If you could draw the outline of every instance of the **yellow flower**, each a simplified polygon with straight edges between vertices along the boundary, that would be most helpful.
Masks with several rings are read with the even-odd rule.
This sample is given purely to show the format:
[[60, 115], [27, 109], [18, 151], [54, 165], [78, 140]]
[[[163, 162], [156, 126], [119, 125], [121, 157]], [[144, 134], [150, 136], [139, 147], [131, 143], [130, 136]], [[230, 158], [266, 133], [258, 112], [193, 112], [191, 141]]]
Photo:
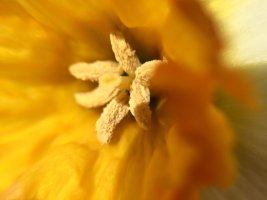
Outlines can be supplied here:
[[[219, 85], [238, 99], [249, 105], [255, 105], [247, 83], [240, 75], [224, 67], [220, 57], [222, 43], [212, 22], [198, 2], [194, 0], [171, 1], [149, 0], [124, 1], [120, 0], [55, 1], [49, 0], [2, 0], [0, 7], [0, 109], [1, 116], [0, 123], [0, 199], [101, 199], [105, 200], [112, 199], [198, 199], [202, 188], [209, 185], [228, 185], [234, 179], [235, 167], [233, 156], [233, 135], [228, 121], [214, 103], [214, 94]], [[95, 128], [96, 121], [101, 113], [102, 109], [83, 109], [74, 102], [73, 94], [78, 91], [91, 89], [95, 85], [74, 80], [69, 74], [69, 66], [76, 62], [92, 62], [102, 60], [114, 60], [109, 38], [110, 32], [119, 30], [124, 33], [129, 42], [134, 48], [141, 62], [157, 59], [167, 60], [158, 69], [150, 84], [158, 101], [151, 105], [153, 122], [151, 128], [146, 131], [139, 127], [133, 118], [127, 117], [118, 125], [110, 143], [103, 145], [97, 140]]]

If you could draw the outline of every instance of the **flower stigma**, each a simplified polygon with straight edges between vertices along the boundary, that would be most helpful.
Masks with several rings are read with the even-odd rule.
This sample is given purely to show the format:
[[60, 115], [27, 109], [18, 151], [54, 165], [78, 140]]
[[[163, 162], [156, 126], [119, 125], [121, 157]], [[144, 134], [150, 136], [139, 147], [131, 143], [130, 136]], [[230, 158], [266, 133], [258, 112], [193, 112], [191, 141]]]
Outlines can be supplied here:
[[80, 62], [70, 66], [70, 73], [75, 77], [82, 80], [98, 81], [98, 87], [92, 91], [89, 92], [77, 93], [75, 95], [76, 102], [80, 105], [87, 108], [94, 108], [106, 105], [100, 117], [96, 123], [96, 131], [98, 140], [104, 144], [109, 143], [117, 126], [125, 117], [129, 112], [133, 115], [138, 125], [145, 130], [149, 129], [151, 122], [150, 95], [150, 81], [157, 67], [165, 61], [159, 60], [154, 60], [146, 62], [142, 64], [141, 63], [134, 51], [121, 32], [115, 32], [110, 34], [110, 40], [113, 52], [117, 62], [111, 61], [98, 61], [91, 63], [84, 63]]

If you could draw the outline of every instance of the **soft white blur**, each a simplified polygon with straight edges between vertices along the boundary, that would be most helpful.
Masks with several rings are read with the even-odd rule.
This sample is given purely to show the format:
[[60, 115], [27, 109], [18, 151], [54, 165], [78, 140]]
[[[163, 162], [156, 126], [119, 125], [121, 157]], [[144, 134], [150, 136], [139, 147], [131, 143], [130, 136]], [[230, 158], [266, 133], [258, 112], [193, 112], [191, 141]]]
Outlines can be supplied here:
[[258, 63], [262, 64], [267, 62], [267, 1], [265, 0], [201, 0], [207, 5], [211, 12], [215, 17], [219, 25], [218, 27], [221, 31], [225, 39], [228, 43], [226, 46], [225, 53], [226, 61], [231, 64], [237, 66], [245, 64], [249, 66], [254, 66], [252, 64]]

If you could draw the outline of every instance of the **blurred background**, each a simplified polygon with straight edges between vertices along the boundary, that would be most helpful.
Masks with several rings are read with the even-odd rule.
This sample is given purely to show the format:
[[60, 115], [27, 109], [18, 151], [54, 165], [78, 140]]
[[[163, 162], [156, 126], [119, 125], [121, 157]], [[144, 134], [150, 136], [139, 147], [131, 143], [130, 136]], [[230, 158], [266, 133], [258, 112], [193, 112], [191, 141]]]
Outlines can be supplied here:
[[215, 200], [263, 200], [267, 198], [267, 38], [266, 34], [267, 28], [267, 1], [257, 0], [234, 0], [230, 1], [214, 0], [202, 1], [208, 3], [208, 7], [215, 17], [219, 25], [218, 26], [226, 41], [226, 49], [224, 54], [226, 62], [235, 67], [237, 67], [248, 74], [257, 90], [261, 105], [260, 109], [256, 111], [252, 111], [243, 107], [232, 99], [223, 95], [218, 97], [218, 104], [224, 110], [236, 132], [238, 140], [235, 151], [238, 159], [238, 166], [239, 172], [236, 183], [228, 189], [224, 189], [220, 190], [211, 188], [203, 191], [203, 199]]

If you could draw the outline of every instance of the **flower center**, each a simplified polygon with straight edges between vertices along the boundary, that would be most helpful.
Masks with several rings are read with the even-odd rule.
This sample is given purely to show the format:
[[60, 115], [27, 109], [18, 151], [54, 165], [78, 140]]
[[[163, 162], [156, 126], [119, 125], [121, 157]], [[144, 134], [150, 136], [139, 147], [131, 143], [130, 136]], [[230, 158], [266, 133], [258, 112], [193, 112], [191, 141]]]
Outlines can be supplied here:
[[116, 127], [129, 112], [134, 116], [138, 125], [145, 130], [149, 129], [151, 124], [150, 95], [150, 81], [156, 69], [161, 63], [167, 61], [155, 60], [149, 61], [142, 64], [140, 62], [134, 51], [124, 37], [122, 33], [118, 32], [110, 34], [111, 45], [117, 62], [111, 61], [98, 61], [91, 63], [76, 63], [70, 67], [70, 73], [77, 78], [83, 80], [98, 81], [99, 85], [95, 90], [83, 93], [76, 93], [75, 96], [77, 103], [82, 106], [89, 108], [93, 108], [106, 105], [101, 115], [96, 124], [97, 137], [101, 143], [109, 143]]

